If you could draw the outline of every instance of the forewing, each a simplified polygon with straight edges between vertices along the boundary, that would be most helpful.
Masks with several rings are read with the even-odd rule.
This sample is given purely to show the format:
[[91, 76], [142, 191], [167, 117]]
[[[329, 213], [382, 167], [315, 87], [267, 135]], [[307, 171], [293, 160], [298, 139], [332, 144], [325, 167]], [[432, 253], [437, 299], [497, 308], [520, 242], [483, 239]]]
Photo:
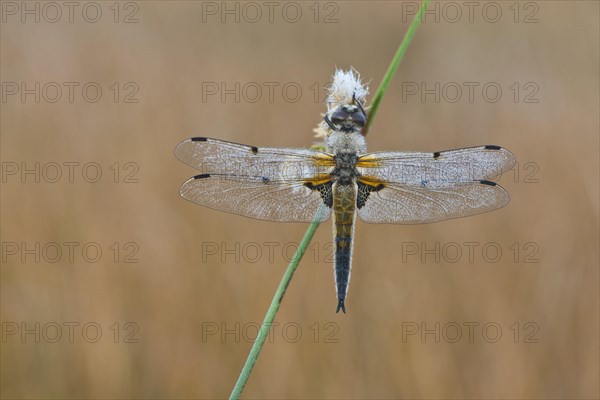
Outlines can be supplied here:
[[186, 199], [201, 205], [218, 210], [263, 220], [282, 222], [310, 222], [314, 220], [323, 221], [329, 219], [331, 211], [325, 204], [323, 197], [327, 196], [326, 190], [330, 190], [330, 185], [322, 184], [322, 191], [310, 189], [304, 181], [279, 180], [271, 180], [263, 176], [210, 174], [202, 174], [188, 180], [181, 186], [180, 193]]
[[[359, 184], [362, 188], [363, 204], [358, 210], [358, 215], [363, 222], [374, 223], [415, 224], [432, 222], [478, 214], [496, 209], [505, 206], [509, 201], [509, 195], [503, 188], [492, 182], [483, 180], [474, 182], [428, 184], [424, 186], [407, 185], [392, 183], [380, 183], [375, 187], [371, 181], [369, 185]], [[377, 188], [369, 192], [368, 188]]]
[[284, 180], [294, 180], [328, 174], [334, 166], [333, 157], [327, 154], [308, 149], [282, 148], [267, 148], [251, 146], [214, 139], [201, 137], [183, 140], [175, 149], [175, 154], [178, 159], [206, 174], [242, 175], [268, 178], [272, 182]]
[[483, 146], [443, 151], [431, 153], [415, 152], [377, 152], [364, 155], [358, 158], [357, 167], [360, 174], [399, 184], [414, 185], [418, 186], [431, 184], [469, 182], [494, 179], [513, 167], [516, 159], [511, 152], [498, 146], [488, 145]]

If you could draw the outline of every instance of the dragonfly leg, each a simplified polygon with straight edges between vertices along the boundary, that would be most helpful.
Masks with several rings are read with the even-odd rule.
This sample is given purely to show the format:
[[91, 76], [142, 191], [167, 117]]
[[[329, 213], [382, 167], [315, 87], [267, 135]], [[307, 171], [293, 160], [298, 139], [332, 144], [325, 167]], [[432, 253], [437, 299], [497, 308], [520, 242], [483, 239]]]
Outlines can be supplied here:
[[353, 102], [357, 104], [357, 105], [361, 111], [365, 116], [366, 119], [367, 115], [367, 114], [360, 101], [356, 100], [355, 95], [354, 93], [353, 96]]
[[327, 124], [328, 124], [331, 129], [335, 131], [336, 130], [338, 129], [333, 125], [333, 124], [327, 115], [325, 115], [324, 119]]

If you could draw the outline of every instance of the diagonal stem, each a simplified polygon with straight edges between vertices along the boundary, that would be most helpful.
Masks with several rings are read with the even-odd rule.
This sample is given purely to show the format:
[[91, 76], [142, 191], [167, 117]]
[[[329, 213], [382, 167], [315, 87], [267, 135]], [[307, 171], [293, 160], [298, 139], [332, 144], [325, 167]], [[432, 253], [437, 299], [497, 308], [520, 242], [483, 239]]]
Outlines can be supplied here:
[[229, 399], [238, 399], [247, 381], [264, 343], [281, 303], [286, 290], [291, 281], [293, 275], [320, 223], [323, 213], [326, 212], [326, 208], [323, 204], [317, 213], [314, 220], [309, 226], [291, 261], [288, 266], [273, 298], [249, 355]]

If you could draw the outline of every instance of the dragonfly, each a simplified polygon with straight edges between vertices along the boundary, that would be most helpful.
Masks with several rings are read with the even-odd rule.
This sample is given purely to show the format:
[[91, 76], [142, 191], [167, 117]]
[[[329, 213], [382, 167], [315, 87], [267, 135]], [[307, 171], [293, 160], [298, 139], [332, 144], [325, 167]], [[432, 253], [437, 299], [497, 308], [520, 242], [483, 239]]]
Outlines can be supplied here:
[[428, 223], [483, 213], [503, 207], [509, 203], [509, 194], [492, 180], [514, 167], [515, 159], [511, 152], [499, 146], [488, 145], [433, 152], [367, 152], [364, 130], [367, 120], [367, 113], [355, 91], [347, 101], [339, 103], [325, 114], [324, 122], [330, 130], [325, 149], [258, 147], [205, 137], [192, 137], [178, 144], [174, 152], [178, 159], [202, 172], [184, 182], [180, 189], [181, 196], [194, 203], [217, 210], [266, 221], [287, 222], [325, 222], [333, 216], [334, 258], [334, 275], [337, 298], [336, 312], [346, 313], [346, 303], [351, 273], [356, 217], [367, 223], [403, 224]]

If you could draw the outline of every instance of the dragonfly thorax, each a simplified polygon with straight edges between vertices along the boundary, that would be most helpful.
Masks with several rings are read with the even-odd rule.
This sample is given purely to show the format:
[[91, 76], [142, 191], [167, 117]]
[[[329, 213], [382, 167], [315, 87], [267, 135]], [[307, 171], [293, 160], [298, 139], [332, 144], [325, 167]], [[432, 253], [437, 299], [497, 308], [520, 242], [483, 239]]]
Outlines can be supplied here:
[[327, 152], [335, 155], [341, 152], [354, 152], [352, 153], [362, 154], [366, 153], [366, 144], [364, 136], [360, 133], [360, 129], [352, 132], [333, 131], [327, 138]]
[[359, 175], [356, 166], [358, 157], [358, 153], [351, 151], [341, 151], [334, 154], [335, 166], [331, 173], [332, 179], [342, 185], [349, 185], [353, 183]]

